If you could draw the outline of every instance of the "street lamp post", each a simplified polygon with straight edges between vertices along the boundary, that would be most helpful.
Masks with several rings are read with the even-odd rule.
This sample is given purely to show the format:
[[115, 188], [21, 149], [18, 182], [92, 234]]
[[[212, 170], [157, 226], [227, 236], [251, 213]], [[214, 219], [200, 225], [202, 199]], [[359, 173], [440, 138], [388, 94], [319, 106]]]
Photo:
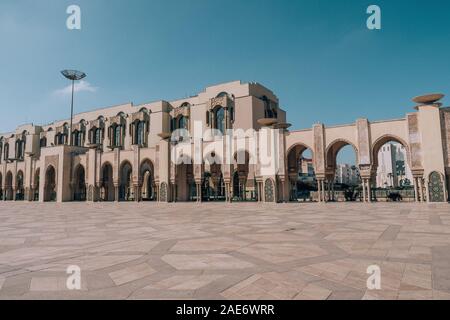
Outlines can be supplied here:
[[60, 72], [64, 77], [72, 81], [71, 103], [71, 113], [70, 124], [69, 141], [69, 145], [72, 146], [73, 144], [72, 130], [73, 124], [73, 114], [74, 94], [74, 82], [82, 79], [86, 77], [86, 74], [80, 71], [74, 70], [64, 70]]

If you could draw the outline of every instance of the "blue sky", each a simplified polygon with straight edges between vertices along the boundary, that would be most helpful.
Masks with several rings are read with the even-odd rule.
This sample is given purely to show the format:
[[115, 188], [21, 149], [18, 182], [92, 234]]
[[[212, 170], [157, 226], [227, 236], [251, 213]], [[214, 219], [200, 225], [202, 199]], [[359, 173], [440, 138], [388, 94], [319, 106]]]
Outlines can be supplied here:
[[[187, 0], [1, 0], [0, 5], [0, 60], [2, 64], [0, 75], [0, 111], [9, 117], [0, 117], [0, 132], [10, 131], [20, 124], [33, 122], [38, 124], [69, 117], [69, 98], [63, 90], [67, 83], [58, 72], [66, 68], [78, 68], [89, 74], [81, 91], [76, 94], [76, 112], [132, 101], [136, 104], [163, 99], [170, 100], [194, 94], [206, 86], [232, 80], [257, 81], [272, 89], [278, 96], [294, 128], [308, 128], [318, 121], [328, 125], [354, 122], [355, 118], [364, 117], [375, 120], [403, 117], [405, 113], [413, 111], [411, 98], [422, 93], [435, 92], [450, 93], [450, 2], [445, 0], [346, 1], [322, 0]], [[72, 4], [80, 5], [82, 12], [82, 30], [72, 32], [66, 28], [66, 8]], [[382, 31], [371, 31], [366, 28], [366, 9], [373, 3], [382, 8]]]

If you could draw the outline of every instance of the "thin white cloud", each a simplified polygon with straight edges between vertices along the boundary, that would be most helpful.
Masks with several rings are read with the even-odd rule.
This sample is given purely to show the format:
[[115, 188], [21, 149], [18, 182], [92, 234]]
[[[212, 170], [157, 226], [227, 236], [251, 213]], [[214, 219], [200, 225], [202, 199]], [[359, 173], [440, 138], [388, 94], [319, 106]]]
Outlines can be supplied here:
[[[96, 92], [98, 88], [93, 86], [88, 82], [83, 80], [80, 81], [75, 83], [74, 87], [74, 91], [75, 93], [80, 92]], [[71, 95], [72, 90], [72, 86], [71, 84], [65, 87], [66, 88], [59, 89], [53, 92], [53, 95], [58, 96], [64, 96]]]

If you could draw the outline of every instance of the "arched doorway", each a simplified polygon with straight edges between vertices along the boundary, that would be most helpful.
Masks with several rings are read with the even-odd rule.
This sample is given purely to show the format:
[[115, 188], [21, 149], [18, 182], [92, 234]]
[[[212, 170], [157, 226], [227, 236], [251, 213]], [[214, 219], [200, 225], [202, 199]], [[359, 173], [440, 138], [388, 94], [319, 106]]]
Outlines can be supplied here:
[[86, 201], [86, 186], [85, 175], [85, 171], [84, 167], [80, 164], [81, 165], [78, 165], [74, 171], [73, 182], [73, 200], [76, 201]]
[[205, 171], [202, 183], [202, 196], [204, 201], [225, 201], [225, 186], [222, 172], [214, 173], [209, 171]]
[[325, 197], [328, 201], [364, 201], [364, 194], [359, 167], [358, 150], [353, 144], [345, 140], [340, 139], [331, 143], [327, 149], [326, 156], [326, 176], [325, 189], [323, 190]]
[[7, 200], [13, 200], [13, 191], [12, 187], [13, 181], [13, 176], [11, 172], [12, 171], [8, 171], [5, 177], [5, 182], [4, 199]]
[[206, 157], [204, 164], [204, 173], [202, 183], [202, 199], [205, 201], [225, 201], [225, 187], [222, 170], [221, 161], [219, 157], [213, 152]]
[[152, 201], [156, 200], [156, 197], [154, 181], [154, 168], [153, 163], [147, 159], [142, 162], [140, 169], [141, 188], [141, 192], [140, 196], [143, 201]]
[[251, 169], [250, 162], [250, 156], [248, 152], [244, 150], [239, 150], [241, 151], [236, 152], [234, 156], [232, 189], [233, 193], [233, 201], [257, 201], [257, 185], [256, 180], [254, 174]]
[[48, 202], [55, 201], [56, 201], [57, 197], [56, 186], [56, 172], [53, 166], [50, 165], [47, 169], [46, 172], [45, 178], [44, 197], [44, 201]]
[[378, 139], [374, 144], [372, 150], [373, 165], [372, 166], [372, 175], [371, 179], [374, 185], [373, 192], [373, 200], [382, 201], [415, 201], [415, 196], [414, 179], [410, 168], [410, 155], [408, 145], [400, 139], [393, 136], [387, 135]]
[[102, 166], [101, 173], [101, 174], [100, 197], [102, 201], [114, 201], [115, 196], [114, 192], [113, 173], [113, 169], [111, 164], [110, 163], [106, 163]]
[[315, 173], [312, 150], [308, 147], [301, 144], [297, 144], [290, 148], [288, 152], [288, 173], [290, 185], [290, 192], [289, 201], [312, 201], [312, 193], [317, 191], [317, 183]]
[[33, 201], [39, 201], [39, 195], [40, 177], [40, 169], [37, 169], [35, 172], [33, 183], [33, 192], [32, 197], [33, 195]]
[[181, 163], [176, 165], [176, 186], [175, 184], [176, 200], [179, 201], [195, 201], [197, 197], [197, 193], [194, 176], [192, 160], [188, 157], [183, 157]]
[[243, 201], [243, 185], [239, 176], [239, 172], [237, 171], [236, 170], [233, 174], [233, 184], [232, 182], [233, 190], [233, 201]]
[[121, 165], [120, 169], [119, 184], [120, 182], [119, 191], [119, 201], [133, 201], [135, 196], [132, 184], [132, 168], [131, 164], [127, 161], [126, 161]]
[[16, 195], [15, 200], [18, 201], [23, 201], [24, 199], [25, 192], [24, 187], [24, 175], [22, 171], [20, 171], [22, 170], [18, 171], [16, 178], [16, 187], [17, 185], [16, 191]]

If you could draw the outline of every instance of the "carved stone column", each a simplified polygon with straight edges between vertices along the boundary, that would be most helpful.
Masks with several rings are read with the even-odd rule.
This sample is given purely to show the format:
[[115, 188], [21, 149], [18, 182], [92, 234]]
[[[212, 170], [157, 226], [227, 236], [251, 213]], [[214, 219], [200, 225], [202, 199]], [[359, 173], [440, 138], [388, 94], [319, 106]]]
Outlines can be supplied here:
[[202, 190], [201, 182], [196, 181], [196, 186], [197, 198], [197, 202], [200, 203], [202, 202], [202, 195], [201, 188]]
[[418, 187], [418, 179], [419, 178], [415, 177], [413, 179], [414, 190], [415, 198], [415, 202], [419, 202]]
[[318, 188], [318, 202], [320, 203], [324, 202], [324, 198], [323, 194], [324, 192], [323, 187], [323, 185], [324, 187], [322, 178], [318, 178], [317, 180]]
[[138, 184], [136, 184], [132, 187], [134, 187], [134, 192], [135, 202], [140, 202], [141, 200], [141, 186]]
[[419, 185], [418, 183], [419, 188], [419, 192], [420, 202], [425, 202], [424, 196], [423, 183], [423, 179], [424, 178], [420, 177], [418, 179]]
[[119, 183], [116, 183], [115, 181], [114, 186], [114, 200], [115, 202], [119, 202], [120, 201], [119, 196], [120, 195], [119, 192]]

